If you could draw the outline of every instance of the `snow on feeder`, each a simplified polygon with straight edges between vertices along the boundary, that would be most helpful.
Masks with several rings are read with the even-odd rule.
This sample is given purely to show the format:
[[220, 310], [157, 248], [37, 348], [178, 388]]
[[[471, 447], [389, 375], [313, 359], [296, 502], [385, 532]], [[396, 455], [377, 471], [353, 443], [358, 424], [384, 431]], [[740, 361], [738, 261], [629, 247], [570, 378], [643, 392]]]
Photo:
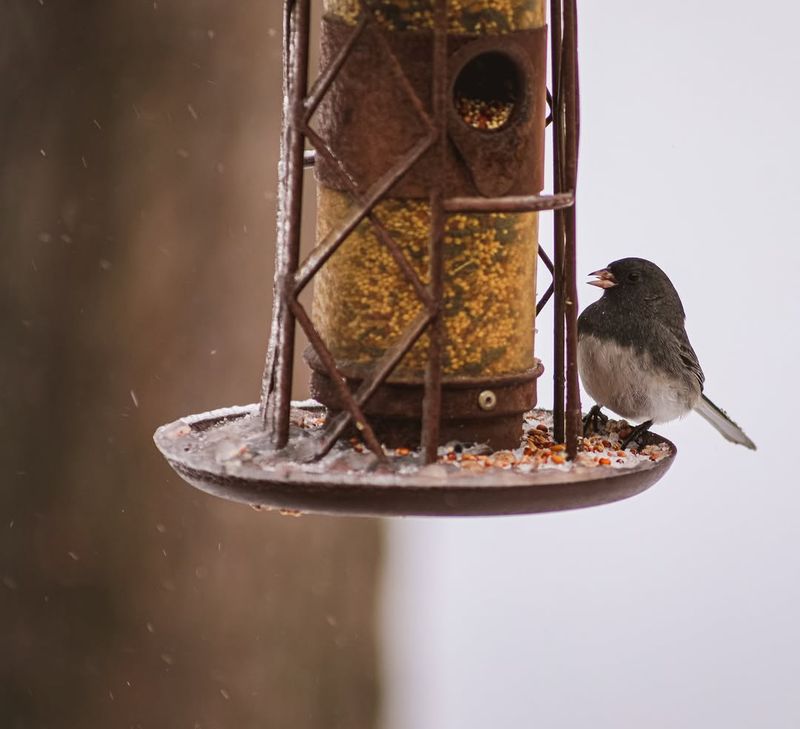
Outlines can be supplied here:
[[[641, 450], [619, 451], [618, 425], [591, 440], [582, 437], [576, 354], [575, 193], [578, 145], [578, 92], [575, 0], [551, 0], [551, 104], [555, 192], [543, 195], [545, 126], [548, 110], [546, 80], [548, 39], [545, 0], [322, 0], [321, 73], [308, 89], [310, 0], [286, 0], [284, 13], [284, 107], [273, 319], [260, 405], [187, 417], [157, 430], [156, 442], [178, 473], [200, 488], [230, 499], [290, 510], [364, 514], [495, 514], [545, 511], [598, 504], [633, 495], [655, 482], [671, 463], [675, 447], [654, 435]], [[542, 366], [533, 353], [536, 316], [554, 298], [554, 412], [533, 411]], [[301, 194], [305, 166], [314, 166], [318, 185], [317, 244], [306, 260], [300, 261]], [[290, 403], [296, 323], [307, 333], [313, 402]], [[555, 210], [553, 259], [539, 245], [539, 211]], [[553, 283], [536, 303], [537, 259], [553, 273]], [[297, 298], [313, 284], [313, 308], [309, 313]]]

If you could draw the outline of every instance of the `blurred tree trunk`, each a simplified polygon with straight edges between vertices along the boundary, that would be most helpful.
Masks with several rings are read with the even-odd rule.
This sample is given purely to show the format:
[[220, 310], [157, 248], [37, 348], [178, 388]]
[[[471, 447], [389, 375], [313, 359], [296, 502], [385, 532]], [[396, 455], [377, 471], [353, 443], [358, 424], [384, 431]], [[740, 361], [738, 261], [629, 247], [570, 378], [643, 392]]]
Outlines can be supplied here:
[[216, 501], [181, 484], [150, 442], [154, 427], [190, 412], [257, 399], [269, 312], [279, 111], [280, 2], [83, 0], [79, 3], [5, 0], [0, 22], [0, 477], [0, 726], [10, 729], [41, 727], [361, 728], [375, 725], [378, 691], [374, 614], [381, 545], [378, 523], [366, 520], [290, 519]]

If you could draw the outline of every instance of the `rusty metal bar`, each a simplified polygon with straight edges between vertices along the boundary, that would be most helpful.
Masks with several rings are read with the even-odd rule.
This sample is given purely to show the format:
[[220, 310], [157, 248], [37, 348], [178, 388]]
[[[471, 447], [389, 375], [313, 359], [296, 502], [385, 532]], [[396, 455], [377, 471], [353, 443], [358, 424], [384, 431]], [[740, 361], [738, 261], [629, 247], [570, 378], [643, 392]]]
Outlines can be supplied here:
[[355, 400], [343, 376], [338, 370], [333, 356], [314, 327], [308, 314], [300, 303], [293, 297], [289, 297], [289, 305], [297, 321], [306, 333], [310, 343], [314, 348], [335, 387], [342, 402], [353, 418], [356, 428], [360, 431], [365, 442], [370, 449], [380, 460], [385, 461], [386, 457], [381, 445], [361, 408]]
[[[565, 270], [566, 370], [567, 400], [566, 405], [566, 435], [567, 453], [572, 460], [577, 454], [578, 439], [581, 432], [581, 408], [577, 357], [578, 345], [577, 320], [578, 316], [578, 303], [576, 257], [576, 211], [574, 205], [564, 212], [565, 230]], [[565, 0], [564, 11], [564, 36], [562, 73], [563, 112], [565, 119], [565, 147], [564, 172], [566, 185], [575, 191], [577, 182], [580, 125], [579, 106], [577, 33], [577, 13], [576, 0]]]
[[367, 18], [363, 13], [347, 41], [333, 60], [321, 73], [317, 78], [310, 92], [304, 101], [305, 112], [303, 118], [303, 124], [307, 125], [317, 108], [335, 80], [340, 70], [350, 55], [354, 46], [367, 24]]
[[371, 212], [368, 217], [382, 243], [389, 249], [390, 253], [402, 272], [406, 279], [411, 284], [414, 289], [415, 293], [425, 307], [430, 309], [433, 304], [432, 300], [428, 291], [422, 282], [404, 254], [397, 244], [392, 236], [374, 212]]
[[[553, 374], [554, 382], [553, 405], [554, 439], [558, 442], [564, 442], [565, 436], [565, 330], [564, 305], [564, 211], [556, 211], [554, 215], [554, 333]], [[563, 133], [562, 122], [561, 92], [560, 88], [562, 57], [562, 15], [561, 0], [550, 0], [552, 95], [553, 99], [552, 114], [554, 122], [552, 126], [552, 146], [554, 193], [557, 194], [565, 189], [561, 168], [563, 158], [562, 141]]]
[[448, 212], [487, 213], [511, 213], [534, 212], [562, 209], [571, 206], [574, 202], [574, 195], [570, 192], [549, 195], [532, 195], [510, 196], [496, 198], [468, 197], [451, 198], [444, 200], [444, 209]]
[[367, 208], [367, 203], [356, 181], [347, 169], [344, 162], [333, 152], [327, 143], [312, 131], [309, 137], [325, 158], [336, 167], [340, 174], [340, 178], [356, 202], [367, 210], [367, 218], [372, 224], [379, 239], [387, 248], [403, 274], [414, 290], [416, 295], [426, 307], [430, 307], [431, 303], [430, 297], [426, 288], [391, 234], [374, 212], [374, 205]]
[[[371, 209], [431, 146], [435, 140], [432, 135], [422, 139], [404, 155], [399, 164], [382, 176], [365, 195], [361, 205], [354, 207], [347, 219], [336, 229], [332, 230], [311, 252], [295, 277], [295, 295], [299, 294], [317, 272], [365, 217]], [[312, 129], [306, 128], [306, 133], [312, 144], [321, 142]], [[324, 146], [316, 149], [324, 154]]]
[[551, 274], [552, 275], [554, 271], [554, 266], [552, 261], [542, 246], [540, 245], [538, 248], [538, 254], [540, 258], [543, 262]]
[[[429, 464], [436, 462], [441, 422], [442, 394], [442, 360], [444, 340], [443, 284], [444, 274], [444, 239], [446, 216], [444, 208], [444, 174], [433, 185], [430, 196], [431, 216], [431, 226], [429, 246], [429, 269], [430, 291], [435, 307], [431, 312], [434, 317], [429, 328], [429, 350], [425, 381], [425, 392], [423, 404], [422, 433], [421, 444], [425, 462]], [[433, 117], [436, 129], [439, 170], [446, 170], [448, 145], [447, 122], [447, 0], [435, 0], [434, 9], [433, 83], [432, 96]]]
[[[386, 380], [401, 360], [423, 333], [431, 321], [432, 317], [428, 311], [423, 311], [415, 319], [397, 342], [384, 353], [380, 360], [376, 363], [370, 378], [362, 383], [354, 396], [354, 400], [360, 407], [364, 406]], [[321, 458], [331, 449], [352, 419], [351, 413], [342, 410], [333, 420], [326, 429], [325, 434], [317, 452], [314, 458]]]
[[552, 278], [554, 271], [554, 267], [552, 262], [543, 247], [539, 244], [538, 249], [538, 254], [551, 274], [551, 282], [547, 289], [538, 302], [536, 308], [536, 313], [537, 317], [552, 297], [554, 292], [555, 284]]
[[555, 287], [552, 281], [542, 296], [537, 303], [536, 308], [536, 315], [538, 316], [552, 297], [554, 292]]
[[299, 262], [302, 202], [304, 139], [299, 123], [307, 87], [309, 48], [310, 0], [284, 0], [283, 95], [280, 178], [276, 251], [274, 313], [266, 363], [263, 378], [260, 410], [263, 426], [268, 429], [273, 447], [282, 448], [288, 443], [290, 416], [294, 349], [296, 322], [291, 310], [289, 285]]
[[[444, 332], [442, 299], [443, 293], [443, 243], [445, 223], [445, 215], [442, 204], [442, 189], [437, 185], [431, 195], [430, 274], [431, 285], [430, 292], [435, 301], [434, 308], [435, 314], [429, 328], [429, 340], [428, 359], [425, 377], [425, 394], [423, 404], [422, 434], [421, 445], [425, 461], [428, 464], [436, 461], [441, 420], [442, 390], [442, 361]], [[436, 0], [441, 3], [446, 0]]]
[[316, 160], [316, 154], [315, 150], [304, 150], [304, 154], [303, 161], [304, 168], [311, 168], [315, 166]]

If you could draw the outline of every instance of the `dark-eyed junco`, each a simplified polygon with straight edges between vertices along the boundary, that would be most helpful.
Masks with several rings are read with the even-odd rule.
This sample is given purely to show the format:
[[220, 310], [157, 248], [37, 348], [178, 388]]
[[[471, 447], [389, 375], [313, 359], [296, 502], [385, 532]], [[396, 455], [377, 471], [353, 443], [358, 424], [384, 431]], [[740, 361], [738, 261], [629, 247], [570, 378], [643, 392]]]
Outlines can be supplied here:
[[685, 313], [679, 296], [666, 274], [652, 262], [639, 258], [625, 258], [609, 264], [607, 268], [591, 273], [597, 279], [588, 283], [604, 289], [603, 296], [584, 310], [578, 320], [578, 361], [580, 375], [586, 390], [596, 403], [587, 419], [587, 427], [592, 419], [602, 418], [600, 408], [607, 407], [626, 419], [639, 424], [625, 441], [623, 447], [646, 431], [652, 424], [667, 422], [695, 410], [717, 429], [726, 439], [753, 449], [757, 447], [738, 426], [703, 394], [704, 375], [685, 331]]

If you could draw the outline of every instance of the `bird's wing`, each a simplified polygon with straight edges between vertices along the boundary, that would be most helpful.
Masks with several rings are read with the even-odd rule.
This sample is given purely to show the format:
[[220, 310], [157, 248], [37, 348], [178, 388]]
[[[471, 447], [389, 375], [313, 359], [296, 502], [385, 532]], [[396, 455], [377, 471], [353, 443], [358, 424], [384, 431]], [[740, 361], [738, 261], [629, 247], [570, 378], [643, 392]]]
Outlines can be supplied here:
[[705, 377], [695, 352], [692, 347], [686, 334], [685, 329], [682, 328], [678, 331], [673, 330], [678, 346], [681, 360], [688, 370], [697, 378], [701, 391], [704, 385]]

